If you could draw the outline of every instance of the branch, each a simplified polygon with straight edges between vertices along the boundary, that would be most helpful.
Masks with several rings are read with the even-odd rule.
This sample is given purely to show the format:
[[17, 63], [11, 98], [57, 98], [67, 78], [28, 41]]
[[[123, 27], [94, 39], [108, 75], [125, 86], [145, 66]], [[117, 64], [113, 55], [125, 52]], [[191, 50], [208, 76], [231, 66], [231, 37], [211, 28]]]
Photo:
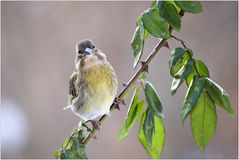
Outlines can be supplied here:
[[[153, 59], [157, 54], [160, 49], [164, 46], [167, 40], [168, 39], [161, 39], [159, 43], [156, 46], [151, 52], [145, 62], [146, 63], [143, 63], [141, 67], [129, 81], [125, 86], [121, 92], [120, 93], [118, 97], [121, 101], [122, 100], [125, 98], [127, 91], [131, 88], [129, 87], [133, 86], [136, 81], [140, 76], [143, 71], [145, 71], [145, 70], [149, 64], [150, 64]], [[95, 134], [97, 130], [98, 129], [93, 128], [92, 132], [86, 138], [83, 143], [85, 145], [89, 143], [92, 138]], [[108, 117], [105, 115], [104, 115], [99, 119], [100, 124], [103, 124], [104, 122]], [[110, 112], [114, 111], [116, 107], [114, 103], [113, 103], [110, 108]], [[169, 29], [170, 35], [172, 32], [172, 27], [170, 27]]]

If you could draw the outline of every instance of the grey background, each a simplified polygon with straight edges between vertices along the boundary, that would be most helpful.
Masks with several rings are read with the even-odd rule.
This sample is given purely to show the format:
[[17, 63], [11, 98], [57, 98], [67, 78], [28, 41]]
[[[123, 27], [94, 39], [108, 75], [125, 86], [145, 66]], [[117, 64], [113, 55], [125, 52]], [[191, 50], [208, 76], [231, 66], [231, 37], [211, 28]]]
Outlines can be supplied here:
[[[7, 127], [0, 131], [7, 136], [13, 135], [9, 140], [2, 136], [2, 158], [54, 158], [54, 151], [60, 147], [63, 140], [78, 123], [79, 119], [69, 110], [63, 112], [62, 108], [67, 105], [68, 81], [74, 67], [75, 45], [80, 39], [91, 38], [97, 47], [106, 53], [108, 59], [114, 67], [120, 83], [127, 82], [132, 75], [133, 56], [130, 42], [134, 32], [136, 18], [151, 4], [147, 2], [1, 2], [1, 48], [1, 73], [2, 117], [9, 117], [1, 120], [1, 126]], [[206, 149], [205, 154], [201, 155], [194, 142], [191, 132], [189, 120], [183, 126], [180, 120], [180, 111], [186, 90], [185, 84], [180, 88], [175, 96], [170, 96], [170, 88], [172, 79], [169, 75], [168, 62], [170, 58], [170, 51], [165, 48], [161, 49], [159, 54], [150, 65], [150, 74], [148, 78], [155, 86], [161, 98], [164, 107], [166, 134], [166, 141], [161, 158], [234, 158], [238, 157], [237, 117], [238, 110], [237, 106], [238, 96], [237, 90], [238, 86], [238, 72], [237, 68], [238, 56], [238, 16], [237, 2], [202, 2], [204, 11], [200, 14], [187, 14], [183, 17], [181, 31], [173, 34], [186, 40], [186, 45], [194, 51], [194, 58], [203, 60], [208, 66], [211, 77], [228, 91], [235, 113], [233, 117], [228, 116], [221, 108], [217, 108], [218, 121], [215, 135]], [[123, 108], [121, 112], [115, 111], [102, 127], [97, 136], [97, 140], [93, 140], [87, 148], [88, 158], [150, 158], [137, 140], [138, 125], [133, 129], [127, 139], [119, 144], [115, 141], [127, 112], [127, 108]], [[157, 38], [149, 37], [145, 44], [143, 60], [157, 43]], [[169, 39], [171, 49], [181, 44]], [[14, 111], [5, 112], [12, 103]], [[20, 114], [22, 118], [17, 118], [16, 114]], [[125, 101], [129, 104], [130, 98]], [[123, 88], [120, 84], [119, 91]]]

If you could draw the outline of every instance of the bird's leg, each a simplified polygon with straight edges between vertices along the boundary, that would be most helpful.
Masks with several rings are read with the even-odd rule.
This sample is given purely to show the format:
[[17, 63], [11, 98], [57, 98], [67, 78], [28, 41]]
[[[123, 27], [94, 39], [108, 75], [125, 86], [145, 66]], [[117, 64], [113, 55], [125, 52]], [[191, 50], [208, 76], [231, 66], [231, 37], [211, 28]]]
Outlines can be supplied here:
[[86, 131], [92, 132], [92, 129], [86, 125], [86, 122], [82, 123], [82, 127], [83, 126], [88, 130]]
[[89, 120], [84, 123], [86, 123], [90, 122], [92, 124], [93, 128], [98, 129], [100, 129], [100, 122], [95, 120]]
[[120, 105], [125, 106], [126, 105], [124, 100], [119, 99], [121, 98], [115, 97], [114, 102], [113, 102], [115, 105], [115, 109], [121, 110], [120, 109]]

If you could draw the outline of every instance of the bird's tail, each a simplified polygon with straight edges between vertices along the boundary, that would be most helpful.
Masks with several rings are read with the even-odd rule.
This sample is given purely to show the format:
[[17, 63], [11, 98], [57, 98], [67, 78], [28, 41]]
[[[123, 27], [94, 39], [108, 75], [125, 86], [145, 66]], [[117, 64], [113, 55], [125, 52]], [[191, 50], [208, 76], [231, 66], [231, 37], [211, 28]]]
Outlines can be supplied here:
[[63, 110], [66, 110], [72, 107], [72, 105], [69, 105], [65, 107], [64, 106]]

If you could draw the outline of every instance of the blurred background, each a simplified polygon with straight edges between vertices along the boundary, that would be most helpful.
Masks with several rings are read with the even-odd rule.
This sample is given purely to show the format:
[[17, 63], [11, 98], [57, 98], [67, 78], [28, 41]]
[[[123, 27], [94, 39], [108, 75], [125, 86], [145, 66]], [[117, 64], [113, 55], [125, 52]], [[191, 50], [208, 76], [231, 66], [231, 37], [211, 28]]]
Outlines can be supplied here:
[[[1, 116], [1, 146], [2, 158], [54, 158], [54, 152], [59, 148], [65, 137], [69, 136], [72, 130], [79, 123], [79, 118], [69, 110], [64, 111], [61, 109], [67, 105], [68, 83], [69, 78], [74, 68], [75, 44], [80, 40], [87, 38], [91, 39], [98, 48], [104, 52], [116, 71], [120, 84], [127, 82], [134, 73], [132, 68], [133, 64], [133, 54], [130, 44], [135, 28], [135, 21], [142, 12], [150, 6], [150, 2], [85, 2], [81, 1], [75, 2], [32, 2], [1, 2]], [[193, 50], [195, 58], [203, 60], [207, 64], [212, 79], [221, 85], [229, 93], [235, 114], [233, 117], [228, 116], [224, 110], [217, 108], [218, 121], [215, 135], [206, 149], [205, 154], [201, 155], [194, 142], [191, 131], [189, 118], [183, 126], [179, 116], [186, 90], [185, 84], [180, 88], [175, 96], [170, 96], [170, 88], [172, 79], [169, 74], [168, 63], [170, 56], [168, 49], [163, 48], [149, 67], [150, 74], [148, 78], [156, 88], [161, 98], [164, 109], [166, 133], [166, 141], [161, 158], [238, 158], [238, 135], [237, 137], [238, 125], [237, 119], [238, 115], [238, 38], [238, 7], [237, 2], [202, 2], [204, 11], [200, 14], [186, 14], [182, 20], [182, 25], [180, 33], [173, 32], [175, 35], [185, 40], [187, 46]], [[141, 145], [137, 138], [138, 126], [134, 127], [127, 139], [119, 144], [115, 141], [127, 112], [127, 107], [120, 112], [116, 110], [102, 127], [97, 136], [97, 140], [93, 140], [87, 148], [87, 154], [89, 158], [150, 158]], [[158, 42], [157, 38], [149, 37], [146, 41], [143, 60]], [[169, 39], [171, 49], [181, 44]], [[125, 103], [131, 102], [129, 96]], [[119, 85], [119, 91], [123, 88]]]

